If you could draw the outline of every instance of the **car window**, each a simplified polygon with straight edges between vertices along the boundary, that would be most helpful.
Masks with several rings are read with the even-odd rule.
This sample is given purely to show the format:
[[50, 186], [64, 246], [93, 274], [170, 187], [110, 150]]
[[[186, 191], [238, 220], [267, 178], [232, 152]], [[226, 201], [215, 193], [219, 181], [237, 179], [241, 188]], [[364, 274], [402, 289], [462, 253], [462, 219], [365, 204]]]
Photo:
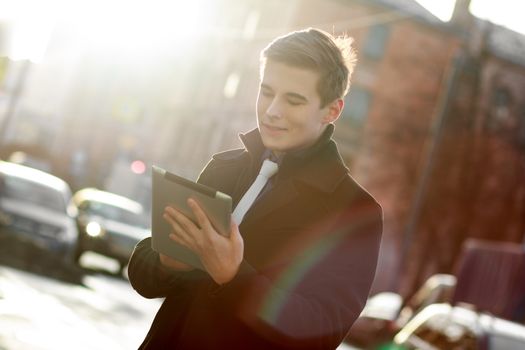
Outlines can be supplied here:
[[100, 202], [92, 201], [85, 201], [78, 207], [82, 210], [91, 215], [96, 215], [107, 219], [125, 223], [134, 226], [145, 228], [147, 227], [147, 223], [144, 216], [128, 210], [119, 207], [104, 203]]
[[3, 176], [2, 185], [0, 191], [0, 196], [13, 199], [20, 200], [44, 207], [57, 212], [64, 213], [66, 212], [66, 204], [62, 195], [59, 191], [41, 184], [37, 183], [13, 176]]

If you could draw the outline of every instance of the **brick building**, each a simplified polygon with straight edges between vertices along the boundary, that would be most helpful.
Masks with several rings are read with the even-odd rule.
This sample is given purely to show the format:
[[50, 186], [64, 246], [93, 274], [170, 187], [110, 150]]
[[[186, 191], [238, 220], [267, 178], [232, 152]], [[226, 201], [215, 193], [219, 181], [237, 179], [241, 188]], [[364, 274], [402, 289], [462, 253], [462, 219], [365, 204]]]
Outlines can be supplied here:
[[484, 239], [523, 242], [525, 231], [525, 100], [523, 93], [525, 86], [525, 41], [522, 35], [502, 27], [470, 17], [463, 17], [463, 22], [452, 23], [464, 32], [464, 44], [458, 52], [458, 72], [451, 90], [452, 99], [447, 103], [431, 161], [427, 164], [426, 181], [419, 183], [420, 191], [419, 206], [413, 206], [411, 231], [407, 239], [412, 238], [414, 243], [410, 246], [406, 240], [404, 252], [413, 263], [404, 264], [405, 281], [401, 288], [408, 292], [433, 273], [451, 271], [462, 242], [468, 237], [475, 237]]
[[468, 10], [470, 1], [458, 0], [451, 22], [443, 24], [413, 1], [379, 1], [336, 1], [328, 2], [308, 1], [307, 10], [299, 12], [296, 21], [298, 28], [313, 22], [329, 31], [332, 27], [338, 32], [347, 32], [356, 38], [359, 59], [343, 119], [339, 121], [337, 137], [353, 174], [381, 203], [385, 210], [385, 231], [375, 290], [394, 289], [407, 296], [432, 273], [451, 272], [462, 242], [469, 236], [495, 240], [522, 241], [525, 233], [525, 107], [523, 91], [525, 80], [525, 36], [473, 17]]

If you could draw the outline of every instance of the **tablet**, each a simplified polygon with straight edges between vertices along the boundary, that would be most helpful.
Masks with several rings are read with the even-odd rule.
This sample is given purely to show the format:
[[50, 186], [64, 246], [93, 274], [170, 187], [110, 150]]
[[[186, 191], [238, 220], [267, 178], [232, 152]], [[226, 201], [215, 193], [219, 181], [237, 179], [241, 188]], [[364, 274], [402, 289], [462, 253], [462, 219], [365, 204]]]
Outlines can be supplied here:
[[168, 235], [172, 232], [171, 226], [164, 220], [163, 215], [166, 206], [174, 207], [196, 223], [196, 220], [191, 209], [187, 204], [187, 198], [193, 198], [205, 212], [218, 233], [225, 236], [229, 236], [232, 205], [231, 197], [217, 190], [173, 174], [157, 166], [152, 166], [152, 248], [156, 251], [197, 268], [204, 269], [197, 255], [187, 248], [171, 240]]

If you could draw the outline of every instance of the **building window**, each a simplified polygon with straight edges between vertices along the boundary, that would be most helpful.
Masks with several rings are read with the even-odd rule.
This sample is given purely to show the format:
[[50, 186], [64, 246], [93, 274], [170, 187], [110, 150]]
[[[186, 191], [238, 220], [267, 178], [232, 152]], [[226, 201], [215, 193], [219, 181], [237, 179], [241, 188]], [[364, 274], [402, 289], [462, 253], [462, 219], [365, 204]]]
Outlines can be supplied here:
[[364, 42], [363, 52], [368, 58], [373, 59], [381, 59], [384, 54], [390, 31], [389, 25], [382, 24], [378, 24], [371, 27], [366, 38]]
[[510, 104], [511, 98], [509, 91], [505, 88], [497, 88], [494, 94], [493, 103], [497, 113], [506, 113], [508, 110]]
[[494, 130], [500, 130], [504, 129], [509, 130], [513, 129], [517, 127], [517, 119], [513, 116], [511, 112], [511, 108], [513, 103], [512, 96], [510, 92], [507, 88], [503, 87], [499, 87], [494, 90], [492, 101], [492, 106], [491, 117], [489, 123], [489, 127]]
[[231, 99], [235, 97], [237, 93], [240, 80], [240, 74], [236, 72], [231, 72], [227, 78], [224, 86], [223, 93], [226, 98]]
[[368, 91], [358, 86], [352, 86], [349, 93], [345, 98], [345, 106], [343, 110], [342, 117], [344, 121], [352, 124], [358, 126], [362, 126], [368, 114], [371, 101], [371, 93]]

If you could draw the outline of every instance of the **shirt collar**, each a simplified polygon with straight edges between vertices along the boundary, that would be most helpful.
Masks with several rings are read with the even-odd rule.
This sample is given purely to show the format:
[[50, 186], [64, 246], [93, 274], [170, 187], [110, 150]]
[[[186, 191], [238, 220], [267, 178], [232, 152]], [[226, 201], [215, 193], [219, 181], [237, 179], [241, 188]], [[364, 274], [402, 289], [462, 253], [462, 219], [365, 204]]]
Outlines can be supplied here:
[[[334, 124], [329, 124], [317, 142], [311, 147], [301, 150], [286, 153], [284, 156], [277, 160], [279, 167], [278, 176], [292, 176], [303, 182], [326, 192], [332, 192], [342, 179], [349, 173], [340, 156], [335, 143], [331, 138], [334, 131]], [[245, 134], [240, 134], [239, 136], [245, 147], [255, 162], [261, 162], [270, 155], [270, 151], [265, 148], [258, 129], [256, 128]], [[315, 158], [314, 162], [308, 161]]]
[[334, 130], [334, 124], [328, 124], [326, 128], [323, 132], [319, 139], [317, 140], [315, 144], [308, 148], [295, 151], [288, 152], [283, 156], [286, 157], [300, 159], [305, 159], [311, 156], [317, 152], [325, 146], [331, 140]]

